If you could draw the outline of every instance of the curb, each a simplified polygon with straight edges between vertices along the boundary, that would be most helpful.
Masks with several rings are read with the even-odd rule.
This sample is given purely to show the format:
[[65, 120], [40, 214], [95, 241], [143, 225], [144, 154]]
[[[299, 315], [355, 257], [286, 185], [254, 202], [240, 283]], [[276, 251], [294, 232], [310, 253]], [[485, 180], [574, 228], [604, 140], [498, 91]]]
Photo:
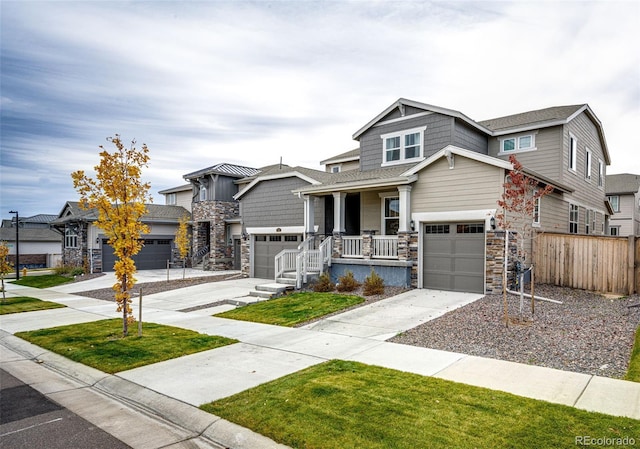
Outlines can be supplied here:
[[191, 405], [167, 396], [130, 381], [75, 362], [19, 338], [3, 330], [0, 330], [0, 345], [48, 369], [109, 397], [132, 407], [152, 417], [161, 419], [169, 423], [226, 448], [231, 449], [284, 449], [288, 448], [260, 434], [211, 414]]

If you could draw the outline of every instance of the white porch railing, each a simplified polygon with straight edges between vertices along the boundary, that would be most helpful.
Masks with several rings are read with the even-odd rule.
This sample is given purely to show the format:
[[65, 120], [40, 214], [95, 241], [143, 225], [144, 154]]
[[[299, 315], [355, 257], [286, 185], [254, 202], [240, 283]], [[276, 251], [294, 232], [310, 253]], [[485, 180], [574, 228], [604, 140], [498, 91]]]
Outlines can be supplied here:
[[296, 271], [297, 265], [296, 259], [300, 251], [296, 250], [288, 249], [290, 250], [283, 250], [275, 256], [275, 279], [282, 277], [283, 272]]
[[377, 258], [398, 259], [398, 236], [372, 236], [372, 258]]
[[362, 236], [343, 236], [342, 239], [343, 246], [342, 253], [342, 257], [350, 258], [363, 258], [362, 246], [363, 239]]
[[320, 244], [319, 249], [321, 253], [321, 259], [323, 264], [325, 263], [329, 266], [331, 266], [331, 260], [333, 245], [332, 238], [333, 237], [329, 236]]

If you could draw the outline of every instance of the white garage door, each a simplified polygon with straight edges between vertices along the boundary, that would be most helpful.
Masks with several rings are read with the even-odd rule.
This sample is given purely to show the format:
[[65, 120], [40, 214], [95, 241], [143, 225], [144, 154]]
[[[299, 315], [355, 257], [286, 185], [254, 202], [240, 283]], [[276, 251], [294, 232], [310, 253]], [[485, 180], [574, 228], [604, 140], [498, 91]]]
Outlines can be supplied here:
[[425, 224], [423, 228], [423, 288], [456, 291], [484, 293], [485, 252], [485, 235], [483, 223], [440, 223], [438, 224]]
[[254, 276], [260, 278], [269, 279], [273, 279], [275, 274], [274, 265], [275, 267], [275, 256], [281, 251], [285, 249], [297, 249], [298, 245], [302, 242], [302, 235], [256, 235], [254, 239]]

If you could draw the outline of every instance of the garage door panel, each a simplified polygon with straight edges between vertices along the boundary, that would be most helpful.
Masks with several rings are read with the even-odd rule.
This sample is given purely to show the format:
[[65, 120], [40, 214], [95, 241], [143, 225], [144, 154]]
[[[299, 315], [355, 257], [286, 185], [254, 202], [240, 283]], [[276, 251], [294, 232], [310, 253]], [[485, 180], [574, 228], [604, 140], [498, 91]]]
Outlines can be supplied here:
[[[144, 245], [140, 252], [136, 255], [133, 258], [137, 270], [156, 269], [165, 268], [167, 261], [171, 256], [171, 239], [159, 239], [145, 239]], [[107, 240], [103, 238], [102, 253], [102, 271], [113, 271], [115, 263], [117, 259], [111, 246], [107, 244]]]
[[476, 292], [484, 292], [484, 269], [485, 247], [484, 225], [480, 223], [464, 224], [446, 223], [430, 224], [424, 226], [423, 253], [423, 287], [428, 288], [457, 291]]
[[274, 264], [275, 266], [275, 256], [285, 249], [296, 249], [302, 240], [301, 235], [256, 235], [254, 241], [253, 261], [254, 267], [254, 276], [260, 278], [270, 279], [274, 277], [275, 273]]

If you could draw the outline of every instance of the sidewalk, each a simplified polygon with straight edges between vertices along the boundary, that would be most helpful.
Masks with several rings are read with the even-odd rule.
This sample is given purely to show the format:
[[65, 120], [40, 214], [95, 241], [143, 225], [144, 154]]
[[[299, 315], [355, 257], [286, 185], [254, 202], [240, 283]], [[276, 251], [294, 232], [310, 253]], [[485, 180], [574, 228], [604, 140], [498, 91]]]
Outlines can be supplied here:
[[[351, 360], [508, 392], [521, 396], [563, 404], [587, 410], [640, 419], [640, 384], [595, 376], [386, 342], [387, 338], [477, 299], [480, 295], [424, 290], [415, 290], [299, 328], [288, 328], [212, 317], [211, 308], [187, 313], [178, 311], [195, 302], [205, 304], [248, 292], [260, 279], [238, 279], [151, 295], [143, 300], [145, 320], [238, 339], [240, 343], [110, 375], [87, 368], [29, 344], [8, 334], [3, 334], [2, 343], [14, 359], [17, 352], [22, 364], [33, 364], [26, 359], [37, 359], [45, 366], [70, 376], [77, 382], [92, 386], [92, 390], [108, 393], [112, 397], [144, 408], [184, 429], [228, 447], [241, 448], [279, 447], [270, 440], [211, 416], [204, 416], [197, 406], [244, 390], [330, 359]], [[33, 296], [66, 304], [68, 308], [3, 316], [0, 327], [9, 333], [118, 316], [113, 303], [75, 296], [54, 290], [35, 290], [9, 285], [9, 293]], [[5, 350], [2, 354], [2, 364], [10, 372], [15, 363], [5, 363]]]

